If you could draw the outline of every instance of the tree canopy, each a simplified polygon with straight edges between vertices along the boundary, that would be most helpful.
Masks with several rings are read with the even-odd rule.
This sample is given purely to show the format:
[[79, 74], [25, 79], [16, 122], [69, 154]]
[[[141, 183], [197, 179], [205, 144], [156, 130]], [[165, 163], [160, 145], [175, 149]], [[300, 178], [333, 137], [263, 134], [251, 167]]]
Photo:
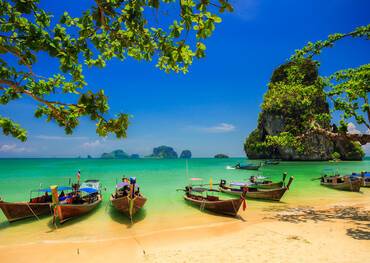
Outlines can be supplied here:
[[[161, 0], [95, 0], [90, 8], [77, 17], [72, 16], [67, 10], [61, 17], [54, 17], [53, 14], [41, 8], [39, 0], [14, 0], [10, 1], [0, 0], [0, 104], [5, 105], [12, 101], [28, 97], [39, 103], [34, 114], [37, 118], [45, 117], [47, 121], [54, 121], [70, 135], [79, 124], [80, 117], [87, 116], [97, 124], [96, 133], [102, 137], [112, 133], [118, 138], [126, 137], [126, 131], [129, 124], [129, 115], [121, 112], [112, 118], [107, 118], [109, 107], [103, 88], [95, 92], [86, 89], [87, 85], [84, 74], [88, 67], [105, 67], [107, 61], [116, 58], [122, 61], [127, 57], [147, 61], [155, 60], [158, 68], [167, 72], [187, 72], [194, 59], [204, 57], [206, 48], [204, 40], [211, 36], [216, 24], [221, 22], [219, 14], [233, 9], [227, 0]], [[34, 71], [34, 66], [42, 53], [58, 61], [59, 69], [52, 76], [43, 76]], [[26, 130], [6, 116], [0, 116], [0, 126], [4, 134], [13, 136], [24, 142], [27, 138]], [[165, 15], [158, 12], [172, 6], [171, 23], [160, 23], [159, 18]], [[56, 95], [66, 99], [62, 101], [52, 99]], [[69, 95], [73, 95], [72, 103]]]

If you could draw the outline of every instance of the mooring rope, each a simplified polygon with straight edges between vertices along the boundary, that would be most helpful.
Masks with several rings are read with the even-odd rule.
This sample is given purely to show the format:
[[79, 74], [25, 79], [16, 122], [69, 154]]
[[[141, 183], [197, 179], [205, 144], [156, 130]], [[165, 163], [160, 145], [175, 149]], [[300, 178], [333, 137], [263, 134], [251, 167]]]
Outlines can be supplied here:
[[39, 218], [34, 212], [30, 206], [29, 203], [26, 203], [28, 207], [32, 213], [37, 219], [37, 220], [41, 220]]

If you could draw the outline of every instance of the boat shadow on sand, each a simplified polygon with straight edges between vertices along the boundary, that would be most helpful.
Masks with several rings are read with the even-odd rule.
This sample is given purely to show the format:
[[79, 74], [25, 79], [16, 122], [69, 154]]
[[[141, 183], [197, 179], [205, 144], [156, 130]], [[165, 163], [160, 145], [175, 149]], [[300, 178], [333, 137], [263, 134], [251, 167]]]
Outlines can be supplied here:
[[47, 223], [47, 224], [50, 229], [50, 231], [54, 231], [55, 229], [68, 227], [86, 220], [98, 212], [99, 210], [103, 209], [101, 202], [96, 209], [94, 209], [88, 213], [86, 214], [81, 215], [77, 217], [72, 218], [66, 221], [62, 224], [59, 223], [53, 224], [53, 217], [50, 217], [50, 219]]
[[303, 206], [294, 208], [280, 207], [280, 209], [276, 207], [272, 207], [264, 210], [270, 212], [274, 212], [275, 214], [271, 216], [265, 217], [265, 219], [273, 219], [285, 222], [293, 223], [297, 224], [312, 221], [316, 223], [321, 222], [333, 222], [337, 220], [345, 220], [351, 222], [354, 226], [350, 228], [346, 229], [346, 234], [351, 237], [358, 240], [370, 240], [370, 211], [358, 207], [346, 206], [336, 206], [330, 209], [320, 210], [322, 209], [315, 209], [312, 207], [306, 206], [302, 207]]
[[27, 218], [9, 223], [5, 218], [4, 221], [0, 221], [0, 231], [10, 228], [14, 228], [31, 224], [39, 221], [43, 221], [47, 220], [48, 217], [51, 217], [47, 215], [41, 215], [43, 216], [38, 216], [39, 219], [38, 219], [34, 217]]
[[[234, 218], [240, 220], [244, 222], [246, 222], [246, 220], [239, 214], [238, 214], [235, 216], [228, 215], [224, 214], [221, 214], [213, 212], [206, 210], [201, 210], [197, 205], [187, 202], [185, 202], [186, 205], [191, 207], [203, 213], [214, 216], [229, 218]], [[242, 209], [241, 207], [240, 210]]]
[[131, 228], [134, 224], [139, 222], [145, 219], [147, 213], [145, 208], [140, 209], [133, 217], [132, 222], [129, 217], [122, 213], [116, 210], [114, 207], [110, 206], [109, 206], [106, 211], [107, 211], [107, 215], [108, 213], [112, 219], [118, 223], [122, 224], [127, 226], [127, 228]]

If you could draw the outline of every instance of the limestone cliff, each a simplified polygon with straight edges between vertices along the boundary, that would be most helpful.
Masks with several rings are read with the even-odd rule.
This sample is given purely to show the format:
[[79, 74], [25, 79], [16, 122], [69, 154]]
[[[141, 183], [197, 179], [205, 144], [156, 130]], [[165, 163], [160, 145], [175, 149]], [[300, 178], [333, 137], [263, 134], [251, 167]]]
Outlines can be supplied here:
[[[248, 136], [244, 145], [245, 151], [249, 159], [267, 159], [274, 158], [286, 160], [328, 160], [332, 159], [332, 153], [336, 152], [340, 154], [342, 160], [361, 160], [364, 154], [360, 146], [355, 142], [348, 140], [334, 140], [318, 133], [313, 132], [308, 135], [304, 136], [300, 143], [302, 147], [298, 149], [296, 147], [284, 146], [272, 146], [266, 142], [273, 136], [280, 135], [285, 133], [294, 137], [307, 133], [307, 120], [318, 114], [329, 114], [329, 106], [327, 104], [322, 82], [318, 75], [318, 68], [315, 62], [309, 60], [305, 60], [299, 64], [292, 62], [287, 63], [277, 68], [272, 75], [268, 91], [266, 92], [262, 106], [262, 111], [259, 116], [257, 128]], [[322, 119], [320, 125], [330, 129], [330, 120]]]

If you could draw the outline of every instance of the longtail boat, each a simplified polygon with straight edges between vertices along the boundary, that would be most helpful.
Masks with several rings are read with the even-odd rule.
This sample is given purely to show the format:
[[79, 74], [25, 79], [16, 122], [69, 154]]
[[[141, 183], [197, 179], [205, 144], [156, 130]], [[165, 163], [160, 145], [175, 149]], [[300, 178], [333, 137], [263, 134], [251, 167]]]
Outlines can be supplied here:
[[280, 201], [280, 200], [284, 194], [289, 188], [294, 178], [295, 177], [290, 177], [289, 181], [287, 185], [283, 187], [275, 189], [259, 189], [261, 188], [246, 185], [244, 182], [233, 182], [227, 185], [225, 180], [221, 180], [219, 186], [219, 190], [224, 193], [240, 196], [240, 195], [244, 194], [247, 199], [260, 199], [276, 201]]
[[359, 192], [361, 187], [363, 183], [361, 182], [363, 181], [361, 178], [349, 176], [342, 176], [338, 175], [330, 176], [325, 175], [320, 178], [321, 179], [320, 184], [327, 187], [340, 190], [350, 191], [355, 192]]
[[246, 170], [257, 170], [261, 167], [261, 163], [257, 165], [255, 164], [241, 164], [239, 163], [234, 166], [235, 169]]
[[264, 163], [266, 165], [277, 165], [281, 162], [278, 160], [273, 159], [271, 160], [265, 160]]
[[[183, 189], [178, 189], [185, 192], [184, 198], [187, 202], [196, 206], [199, 206], [200, 210], [207, 210], [214, 213], [232, 216], [236, 216], [243, 203], [243, 212], [246, 208], [245, 194], [243, 192], [240, 197], [241, 198], [221, 200], [218, 196], [211, 195], [211, 193], [219, 192], [218, 190], [212, 189], [213, 184], [211, 178], [209, 188], [205, 188], [203, 184], [196, 186], [190, 184]], [[190, 180], [194, 181], [203, 180], [200, 178], [193, 178]]]
[[73, 185], [74, 191], [64, 197], [62, 201], [59, 201], [60, 199], [57, 194], [57, 186], [52, 186], [51, 188], [53, 197], [54, 211], [54, 220], [53, 218], [54, 224], [57, 217], [61, 224], [68, 220], [88, 213], [96, 208], [100, 204], [102, 200], [101, 189], [101, 185], [99, 180], [87, 180], [80, 185], [78, 184]]
[[124, 177], [122, 182], [117, 184], [115, 193], [111, 195], [110, 200], [112, 205], [119, 211], [125, 214], [132, 220], [132, 218], [145, 204], [147, 200], [140, 192], [140, 188], [136, 183], [136, 178], [131, 177], [130, 180]]
[[262, 180], [257, 176], [251, 176], [249, 179], [249, 186], [255, 187], [261, 189], [274, 189], [281, 188], [285, 185], [285, 181], [287, 174], [288, 173], [283, 173], [282, 180], [278, 182], [274, 182], [270, 180], [265, 180], [265, 178], [262, 179]]
[[[51, 192], [50, 189], [39, 189], [30, 191], [30, 202], [6, 202], [0, 199], [0, 207], [9, 222], [13, 222], [19, 220], [33, 217], [37, 218], [44, 215], [52, 215], [51, 202], [52, 204], [52, 197], [48, 194]], [[61, 187], [57, 189], [63, 193], [68, 190], [72, 190], [72, 187]], [[35, 194], [33, 193], [38, 193], [36, 198], [31, 196]], [[45, 193], [41, 196], [40, 193]]]
[[364, 172], [356, 173], [352, 173], [350, 177], [356, 177], [361, 179], [362, 181], [362, 185], [360, 186], [365, 187], [370, 187], [370, 172], [362, 171]]

